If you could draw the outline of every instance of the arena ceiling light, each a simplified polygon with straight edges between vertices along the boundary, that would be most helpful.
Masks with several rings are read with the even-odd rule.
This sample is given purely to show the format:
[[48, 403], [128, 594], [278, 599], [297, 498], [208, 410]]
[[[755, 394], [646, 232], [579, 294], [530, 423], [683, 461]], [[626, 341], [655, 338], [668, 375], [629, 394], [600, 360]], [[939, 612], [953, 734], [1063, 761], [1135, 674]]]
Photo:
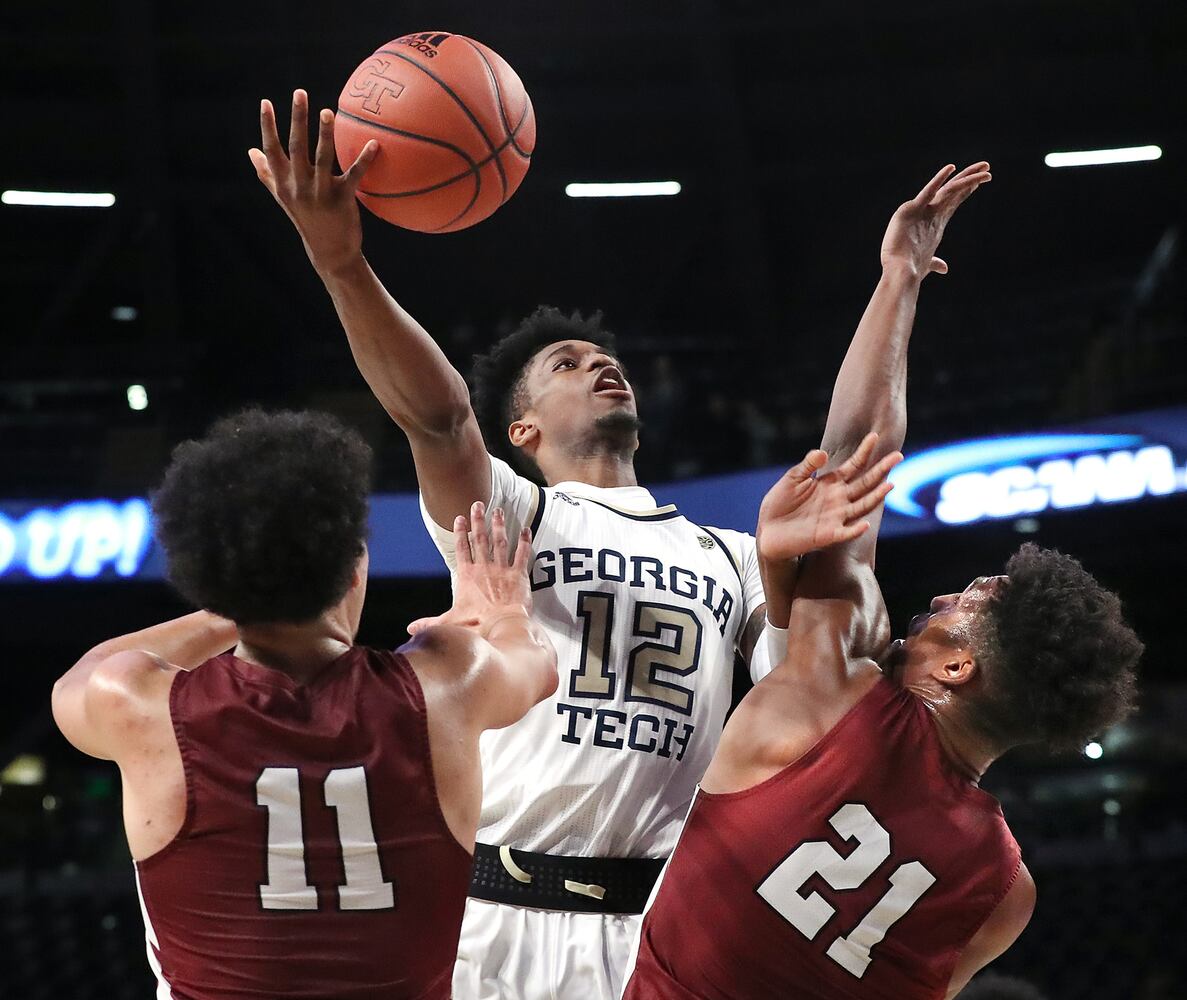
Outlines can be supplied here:
[[114, 194], [101, 192], [61, 192], [49, 191], [5, 190], [0, 195], [0, 202], [7, 205], [47, 207], [67, 207], [108, 208], [113, 206], [116, 200]]
[[1158, 160], [1163, 153], [1158, 145], [1145, 145], [1141, 146], [1109, 149], [1057, 152], [1047, 154], [1044, 158], [1045, 165], [1052, 168], [1065, 167], [1114, 164]]
[[681, 185], [675, 181], [647, 181], [643, 182], [597, 182], [587, 183], [579, 182], [566, 184], [565, 194], [573, 198], [649, 197], [660, 196], [673, 196], [680, 193]]

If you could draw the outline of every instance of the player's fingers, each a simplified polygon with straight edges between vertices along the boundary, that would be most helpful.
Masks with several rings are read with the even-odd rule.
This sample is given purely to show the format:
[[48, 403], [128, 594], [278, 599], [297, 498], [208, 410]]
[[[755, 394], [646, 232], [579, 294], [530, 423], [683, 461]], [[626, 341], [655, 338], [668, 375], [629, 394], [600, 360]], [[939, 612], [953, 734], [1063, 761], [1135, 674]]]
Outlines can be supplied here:
[[954, 192], [968, 191], [992, 179], [992, 174], [987, 168], [952, 179], [946, 184], [942, 193], [945, 197], [949, 196]]
[[781, 477], [780, 485], [796, 486], [810, 479], [827, 464], [828, 458], [827, 453], [819, 449], [810, 450], [801, 462], [791, 468]]
[[464, 515], [458, 515], [454, 520], [453, 527], [456, 561], [459, 567], [470, 565], [474, 562], [470, 544], [469, 525]]
[[848, 500], [853, 501], [877, 488], [877, 486], [885, 480], [889, 473], [902, 459], [901, 453], [896, 451], [880, 459], [873, 467], [849, 484], [846, 496]]
[[926, 184], [913, 201], [916, 206], [924, 206], [930, 203], [932, 199], [956, 169], [952, 163], [941, 168], [931, 180]]
[[531, 541], [532, 537], [531, 530], [525, 527], [520, 532], [512, 566], [517, 572], [526, 573], [531, 555]]
[[929, 273], [947, 274], [949, 271], [949, 266], [942, 258], [936, 257], [932, 257], [929, 266]]
[[509, 566], [509, 545], [506, 532], [505, 515], [502, 507], [495, 507], [492, 512], [490, 528], [493, 547], [494, 560], [497, 566]]
[[861, 472], [868, 462], [878, 439], [877, 432], [870, 432], [862, 440], [851, 456], [835, 470], [842, 480], [848, 482]]
[[310, 165], [308, 146], [308, 95], [304, 90], [298, 89], [293, 92], [288, 149], [290, 160], [295, 168], [303, 173], [307, 173]]
[[869, 514], [879, 506], [893, 489], [893, 484], [884, 482], [876, 488], [852, 502], [846, 510], [844, 521], [847, 525]]
[[490, 554], [489, 547], [490, 543], [486, 518], [485, 504], [480, 501], [475, 501], [471, 508], [471, 535], [474, 559], [475, 564], [485, 564], [490, 562]]
[[333, 136], [334, 122], [333, 112], [329, 109], [322, 109], [319, 114], [318, 123], [318, 138], [314, 156], [315, 169], [319, 184], [325, 184], [333, 176], [334, 154], [334, 140]]
[[834, 544], [838, 544], [848, 542], [858, 538], [869, 530], [871, 524], [867, 521], [863, 521], [856, 524], [846, 525], [836, 530]]
[[260, 149], [254, 147], [248, 150], [248, 156], [256, 172], [258, 179], [275, 195], [275, 178], [268, 164], [266, 156]]
[[341, 179], [344, 184], [353, 191], [357, 189], [368, 169], [380, 153], [380, 144], [374, 140], [369, 140], [365, 145], [352, 165], [346, 170]]
[[973, 174], [988, 172], [990, 168], [988, 161], [979, 161], [967, 166], [957, 173], [949, 180], [949, 184], [953, 183]]
[[426, 629], [438, 625], [444, 616], [432, 616], [418, 619], [408, 624], [407, 628], [407, 632], [411, 635], [415, 636]]
[[271, 101], [267, 99], [262, 99], [260, 109], [261, 148], [274, 172], [287, 164], [287, 157], [281, 145], [277, 129], [275, 114]]
[[949, 217], [960, 204], [982, 185], [992, 180], [992, 174], [986, 172], [971, 175], [947, 185], [938, 197], [938, 202]]

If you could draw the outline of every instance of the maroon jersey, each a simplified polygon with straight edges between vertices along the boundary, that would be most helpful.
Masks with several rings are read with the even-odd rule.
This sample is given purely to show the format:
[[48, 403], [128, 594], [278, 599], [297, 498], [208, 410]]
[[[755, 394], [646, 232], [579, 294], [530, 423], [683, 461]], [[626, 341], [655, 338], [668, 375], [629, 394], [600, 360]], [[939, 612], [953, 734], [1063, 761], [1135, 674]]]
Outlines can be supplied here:
[[1006, 894], [1021, 868], [1020, 852], [993, 797], [977, 788], [948, 762], [923, 702], [886, 680], [879, 680], [827, 735], [799, 759], [756, 787], [726, 795], [699, 791], [661, 886], [643, 921], [638, 959], [623, 1000], [838, 1000], [842, 998], [913, 1000], [944, 997], [958, 957], [979, 927]]
[[354, 647], [303, 686], [282, 674], [224, 654], [174, 679], [169, 705], [185, 771], [187, 802], [184, 824], [173, 842], [136, 866], [152, 966], [161, 984], [156, 997], [190, 1000], [296, 997], [323, 1000], [447, 998], [473, 858], [451, 834], [439, 805], [431, 767], [425, 704], [421, 687], [407, 660], [401, 654]]

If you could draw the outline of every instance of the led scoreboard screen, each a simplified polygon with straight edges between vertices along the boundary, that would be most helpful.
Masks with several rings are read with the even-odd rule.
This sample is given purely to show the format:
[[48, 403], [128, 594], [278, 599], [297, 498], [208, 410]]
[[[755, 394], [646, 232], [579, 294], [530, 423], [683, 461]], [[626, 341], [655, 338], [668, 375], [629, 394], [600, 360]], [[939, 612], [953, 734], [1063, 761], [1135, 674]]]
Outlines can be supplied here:
[[[1101, 505], [1136, 502], [1187, 492], [1187, 411], [1186, 407], [1109, 418], [1052, 431], [950, 442], [912, 450], [890, 476], [896, 488], [888, 497], [882, 531], [887, 536], [942, 530], [997, 520], [1029, 518]], [[11, 583], [50, 580], [163, 579], [165, 558], [153, 540], [150, 505], [143, 497], [60, 502], [0, 501], [0, 582]], [[371, 498], [370, 538], [371, 574], [378, 577], [442, 576], [446, 571], [424, 528], [416, 494], [386, 494]], [[776, 467], [652, 487], [658, 504], [673, 503], [694, 522], [752, 532], [763, 494], [785, 469]]]
[[1183, 408], [1110, 418], [1060, 431], [968, 440], [907, 452], [905, 460], [890, 474], [896, 489], [888, 496], [885, 529], [889, 534], [904, 534], [987, 521], [1041, 516], [1046, 513], [1141, 500], [1187, 492], [1187, 408]]

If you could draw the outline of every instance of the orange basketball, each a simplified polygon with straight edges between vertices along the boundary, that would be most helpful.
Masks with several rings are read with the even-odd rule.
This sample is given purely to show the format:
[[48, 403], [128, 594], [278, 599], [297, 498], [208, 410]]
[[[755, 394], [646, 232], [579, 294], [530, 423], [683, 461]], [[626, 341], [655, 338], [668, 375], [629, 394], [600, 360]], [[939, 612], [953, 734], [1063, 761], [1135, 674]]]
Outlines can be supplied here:
[[514, 194], [528, 170], [537, 132], [532, 104], [517, 74], [497, 53], [471, 38], [446, 32], [431, 31], [405, 35], [384, 45], [358, 67], [340, 94], [335, 125], [335, 146], [340, 166], [349, 167], [369, 139], [378, 140], [382, 150], [363, 179], [357, 196], [371, 212], [396, 225], [421, 232], [447, 232], [467, 228], [487, 218]]

